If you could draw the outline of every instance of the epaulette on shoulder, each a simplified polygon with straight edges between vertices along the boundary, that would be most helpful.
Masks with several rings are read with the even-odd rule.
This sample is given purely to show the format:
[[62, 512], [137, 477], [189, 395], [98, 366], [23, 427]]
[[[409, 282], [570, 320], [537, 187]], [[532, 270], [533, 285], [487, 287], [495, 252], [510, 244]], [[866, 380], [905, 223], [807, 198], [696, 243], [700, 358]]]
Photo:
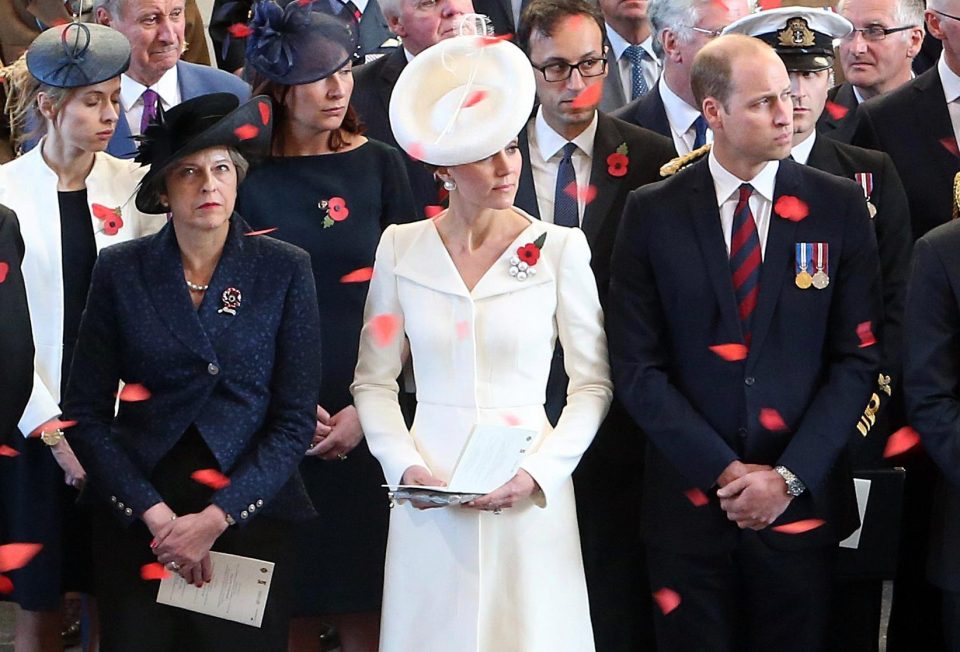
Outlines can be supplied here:
[[672, 176], [682, 169], [701, 159], [709, 153], [712, 145], [708, 143], [682, 156], [678, 156], [662, 166], [660, 169], [660, 175], [665, 178]]

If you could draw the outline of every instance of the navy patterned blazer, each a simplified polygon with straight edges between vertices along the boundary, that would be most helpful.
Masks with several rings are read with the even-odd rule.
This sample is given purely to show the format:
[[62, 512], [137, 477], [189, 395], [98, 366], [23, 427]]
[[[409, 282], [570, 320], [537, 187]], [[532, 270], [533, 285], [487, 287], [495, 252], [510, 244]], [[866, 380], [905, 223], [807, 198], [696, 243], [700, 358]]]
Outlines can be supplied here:
[[[315, 515], [296, 468], [315, 430], [315, 408], [320, 386], [319, 316], [310, 258], [302, 249], [267, 237], [244, 237], [249, 228], [235, 213], [221, 258], [199, 309], [193, 307], [185, 282], [178, 243], [171, 223], [154, 235], [103, 249], [97, 261], [76, 348], [64, 406], [64, 418], [79, 422], [68, 431], [70, 443], [89, 474], [92, 488], [115, 506], [117, 515], [129, 522], [140, 517], [145, 510], [163, 500], [148, 478], [189, 427], [195, 426], [231, 484], [216, 491], [210, 500], [241, 524], [262, 513], [284, 520], [298, 520]], [[147, 387], [151, 398], [137, 402], [122, 401], [114, 418], [114, 394], [119, 380]], [[222, 295], [229, 287], [240, 291], [241, 299], [234, 315], [223, 311]]]

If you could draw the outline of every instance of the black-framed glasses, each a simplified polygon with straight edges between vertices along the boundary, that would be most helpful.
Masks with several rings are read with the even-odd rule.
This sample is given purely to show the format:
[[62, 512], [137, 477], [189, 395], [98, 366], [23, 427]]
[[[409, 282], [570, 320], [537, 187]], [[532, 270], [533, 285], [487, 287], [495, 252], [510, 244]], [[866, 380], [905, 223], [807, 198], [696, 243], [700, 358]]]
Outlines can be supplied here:
[[711, 39], [719, 37], [724, 31], [725, 27], [723, 27], [712, 30], [707, 29], [695, 26], [683, 26], [688, 29], [706, 35]]
[[853, 40], [858, 32], [866, 41], [875, 42], [883, 40], [890, 34], [896, 33], [912, 29], [917, 29], [917, 25], [909, 25], [892, 28], [887, 28], [877, 25], [872, 25], [865, 28], [856, 28], [849, 34], [843, 37], [843, 40], [848, 41]]
[[940, 15], [957, 21], [960, 21], [960, 17], [949, 14], [935, 9], [931, 9], [929, 10]]
[[549, 82], [560, 82], [568, 80], [571, 77], [573, 69], [577, 69], [581, 77], [586, 78], [600, 76], [606, 71], [607, 61], [605, 58], [587, 58], [575, 64], [571, 64], [563, 61], [551, 63], [541, 66], [531, 64], [533, 68], [540, 71], [543, 75], [545, 80]]

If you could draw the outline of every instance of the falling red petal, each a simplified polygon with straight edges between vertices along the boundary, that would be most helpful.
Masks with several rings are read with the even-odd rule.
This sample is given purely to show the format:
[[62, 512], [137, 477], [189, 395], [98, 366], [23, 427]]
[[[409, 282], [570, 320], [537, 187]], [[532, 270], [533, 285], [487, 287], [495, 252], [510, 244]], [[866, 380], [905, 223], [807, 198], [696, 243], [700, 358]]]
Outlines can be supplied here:
[[564, 192], [578, 201], [583, 200], [585, 205], [589, 205], [596, 197], [597, 191], [595, 185], [579, 186], [574, 182], [571, 182], [564, 190]]
[[758, 5], [762, 10], [768, 10], [778, 8], [782, 6], [781, 0], [759, 0]]
[[54, 430], [58, 429], [63, 430], [67, 429], [76, 425], [77, 421], [73, 420], [64, 420], [54, 419], [43, 423], [30, 433], [29, 437], [39, 437], [43, 429], [50, 430]]
[[956, 139], [953, 137], [947, 137], [939, 140], [942, 146], [955, 157], [960, 157], [960, 149], [958, 149], [958, 145]]
[[826, 111], [827, 111], [833, 120], [842, 120], [849, 112], [848, 108], [827, 99], [825, 106]]
[[253, 30], [247, 25], [243, 23], [236, 23], [228, 27], [229, 34], [235, 38], [245, 38], [251, 34]]
[[257, 126], [250, 124], [245, 124], [234, 129], [234, 133], [238, 139], [242, 141], [249, 140], [255, 137], [259, 134], [259, 129]]
[[718, 356], [727, 361], [738, 361], [743, 360], [747, 357], [749, 350], [745, 345], [737, 343], [730, 343], [711, 346], [708, 348]]
[[424, 151], [423, 146], [418, 143], [413, 143], [407, 148], [407, 153], [413, 160], [418, 161], [423, 161]]
[[191, 474], [191, 479], [198, 483], [210, 487], [216, 491], [230, 485], [230, 479], [215, 469], [209, 468], [207, 469], [201, 469], [196, 471]]
[[681, 597], [677, 592], [669, 588], [664, 587], [653, 593], [653, 598], [664, 615], [667, 615], [676, 609], [681, 604]]
[[788, 430], [788, 426], [778, 411], [771, 408], [761, 408], [759, 416], [759, 421], [762, 427], [769, 431], [784, 431]]
[[0, 575], [0, 594], [9, 594], [13, 592], [14, 586], [11, 580], [7, 576]]
[[141, 578], [144, 580], [161, 580], [171, 576], [170, 572], [159, 562], [154, 562], [143, 565], [140, 570]]
[[438, 215], [446, 209], [442, 206], [438, 205], [428, 205], [424, 207], [424, 214], [427, 219], [434, 219]]
[[151, 397], [151, 393], [147, 388], [140, 384], [136, 383], [127, 383], [120, 392], [118, 397], [121, 401], [132, 402], [137, 402], [147, 400]]
[[270, 105], [266, 102], [258, 102], [258, 108], [262, 124], [267, 125], [270, 119]]
[[0, 456], [5, 457], [15, 457], [20, 454], [18, 451], [7, 445], [0, 445]]
[[5, 262], [0, 262], [0, 284], [4, 283], [6, 279], [9, 272], [9, 264]]
[[396, 315], [390, 314], [382, 314], [374, 316], [370, 321], [374, 341], [377, 346], [384, 347], [390, 344], [396, 337], [399, 331], [399, 319]]
[[520, 418], [515, 415], [511, 413], [503, 414], [503, 418], [506, 423], [510, 426], [518, 426], [521, 422]]
[[695, 487], [684, 491], [684, 494], [689, 501], [696, 507], [701, 507], [708, 504], [709, 500], [706, 494], [698, 488]]
[[468, 96], [464, 103], [464, 108], [468, 108], [473, 106], [477, 104], [486, 98], [488, 92], [481, 90], [473, 92], [470, 96]]
[[455, 325], [456, 332], [458, 340], [465, 340], [469, 335], [469, 323], [464, 320], [462, 321], [458, 321]]
[[721, 0], [713, 0], [713, 4], [721, 11], [725, 12], [729, 10], [728, 6]]
[[369, 281], [372, 277], [373, 273], [373, 267], [364, 267], [353, 271], [341, 277], [340, 282], [343, 283], [357, 283]]
[[44, 545], [37, 543], [10, 543], [12, 544], [0, 545], [0, 572], [4, 573], [9, 571], [18, 569], [23, 567], [33, 559], [40, 551]]
[[774, 210], [776, 214], [785, 219], [796, 222], [805, 219], [809, 213], [809, 208], [806, 203], [796, 197], [788, 195], [782, 195], [775, 203]]
[[920, 436], [914, 428], [906, 426], [894, 432], [888, 439], [884, 450], [883, 457], [888, 458], [903, 454], [920, 444]]
[[575, 109], [594, 108], [600, 101], [603, 90], [603, 83], [593, 83], [578, 94], [572, 101], [570, 106]]
[[868, 321], [858, 324], [856, 331], [860, 341], [859, 348], [866, 348], [875, 345], [877, 342], [872, 330], [871, 322]]
[[501, 41], [512, 40], [514, 35], [511, 32], [506, 34], [493, 36], [486, 36], [482, 37], [481, 42], [481, 46], [487, 46], [495, 44]]
[[248, 232], [243, 235], [247, 236], [257, 236], [266, 235], [278, 230], [278, 226], [266, 229]]
[[771, 530], [779, 533], [788, 534], [801, 534], [821, 527], [826, 522], [822, 519], [814, 519], [805, 519], [772, 527]]

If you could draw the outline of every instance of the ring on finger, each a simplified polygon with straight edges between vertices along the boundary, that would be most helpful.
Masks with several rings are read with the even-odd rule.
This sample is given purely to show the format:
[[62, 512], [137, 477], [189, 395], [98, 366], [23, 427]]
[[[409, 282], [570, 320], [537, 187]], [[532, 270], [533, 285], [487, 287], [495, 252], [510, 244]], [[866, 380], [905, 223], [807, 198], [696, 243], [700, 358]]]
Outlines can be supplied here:
[[494, 507], [493, 512], [494, 515], [498, 515], [502, 513], [502, 509], [500, 505], [498, 505]]
[[170, 570], [174, 571], [178, 571], [180, 570], [180, 566], [177, 562], [173, 561], [172, 561], [167, 564], [167, 568]]

